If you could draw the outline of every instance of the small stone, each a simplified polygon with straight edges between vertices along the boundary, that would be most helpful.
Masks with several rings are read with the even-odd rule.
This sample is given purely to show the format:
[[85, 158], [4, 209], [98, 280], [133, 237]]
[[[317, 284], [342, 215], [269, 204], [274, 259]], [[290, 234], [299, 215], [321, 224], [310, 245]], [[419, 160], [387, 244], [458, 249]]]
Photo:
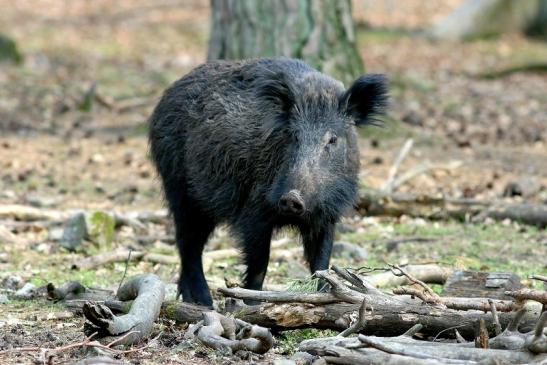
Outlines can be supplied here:
[[416, 112], [411, 110], [402, 117], [402, 121], [407, 124], [414, 126], [423, 126], [423, 118]]
[[345, 257], [350, 258], [357, 261], [361, 261], [365, 260], [368, 255], [367, 250], [355, 244], [350, 243], [348, 242], [338, 241], [334, 243], [332, 253], [332, 257]]
[[377, 156], [373, 158], [372, 163], [372, 164], [379, 165], [383, 164], [384, 163], [384, 159], [382, 157], [378, 156]]
[[355, 229], [352, 225], [341, 223], [340, 223], [336, 225], [336, 230], [337, 232], [342, 234], [347, 233], [351, 233], [355, 231]]
[[51, 244], [44, 242], [39, 244], [35, 247], [35, 250], [40, 253], [49, 254], [50, 254], [53, 252], [53, 248]]
[[50, 208], [55, 206], [59, 204], [60, 200], [59, 197], [55, 197], [51, 196], [50, 197], [44, 196], [32, 195], [28, 195], [26, 198], [26, 202], [32, 206], [34, 206], [40, 208]]
[[61, 238], [59, 244], [63, 247], [70, 251], [73, 251], [81, 245], [86, 235], [86, 222], [84, 213], [80, 212], [70, 217], [65, 227]]
[[292, 260], [288, 262], [287, 269], [287, 276], [293, 279], [303, 279], [309, 277], [309, 269], [304, 265], [298, 261], [294, 260]]
[[34, 298], [36, 294], [36, 288], [34, 284], [30, 283], [26, 283], [21, 289], [17, 290], [14, 296], [17, 299], [21, 299], [26, 300]]
[[276, 359], [278, 360], [274, 360], [273, 365], [296, 365], [296, 362], [294, 360], [286, 359]]
[[97, 153], [92, 155], [89, 161], [92, 163], [103, 163], [105, 160], [104, 156], [101, 154]]
[[8, 295], [2, 294], [0, 294], [0, 304], [5, 304], [9, 302], [9, 300], [7, 296]]
[[11, 290], [15, 291], [23, 287], [24, 283], [23, 279], [19, 276], [15, 275], [11, 275], [4, 277], [2, 281], [2, 288], [4, 289]]
[[101, 249], [109, 249], [111, 248], [114, 235], [115, 225], [115, 221], [112, 215], [103, 211], [94, 211], [85, 215], [86, 237], [92, 242], [96, 244]]
[[291, 360], [294, 360], [297, 365], [311, 365], [313, 362], [317, 357], [309, 353], [300, 351], [294, 354], [291, 358]]
[[48, 231], [48, 240], [51, 241], [59, 241], [62, 239], [64, 230], [61, 228], [53, 228]]
[[531, 176], [522, 176], [516, 180], [508, 183], [505, 187], [503, 193], [503, 197], [512, 197], [517, 196], [528, 197], [533, 196], [540, 192], [542, 188], [542, 185], [538, 178]]

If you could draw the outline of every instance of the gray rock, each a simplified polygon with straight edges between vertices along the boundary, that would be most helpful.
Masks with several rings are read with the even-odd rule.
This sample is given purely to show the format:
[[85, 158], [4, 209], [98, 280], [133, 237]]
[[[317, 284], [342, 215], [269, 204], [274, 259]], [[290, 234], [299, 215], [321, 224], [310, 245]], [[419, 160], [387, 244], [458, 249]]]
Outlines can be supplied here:
[[48, 231], [48, 240], [51, 241], [59, 241], [61, 240], [63, 236], [64, 230], [63, 228], [53, 228]]
[[6, 294], [0, 294], [0, 304], [5, 304], [9, 302], [9, 300]]
[[286, 359], [276, 359], [275, 361], [274, 359], [273, 365], [296, 365], [296, 362], [294, 360]]
[[287, 272], [288, 277], [292, 279], [303, 279], [309, 277], [310, 273], [308, 268], [300, 262], [295, 260], [290, 260], [292, 261], [288, 261], [288, 265]]
[[306, 352], [298, 351], [290, 359], [295, 361], [297, 365], [311, 365], [317, 357], [311, 354]]
[[17, 290], [14, 296], [17, 299], [21, 299], [26, 300], [34, 298], [36, 295], [36, 288], [34, 284], [30, 283], [26, 283], [21, 289]]
[[350, 233], [355, 232], [355, 228], [352, 225], [343, 223], [338, 223], [336, 226], [336, 230], [337, 232], [342, 234], [346, 233]]
[[362, 247], [358, 246], [358, 245], [347, 242], [341, 241], [337, 241], [333, 243], [332, 255], [333, 257], [348, 258], [352, 259], [356, 261], [361, 261], [365, 260], [368, 255], [367, 250]]
[[76, 213], [70, 217], [65, 227], [61, 238], [59, 244], [63, 247], [72, 252], [82, 244], [87, 232], [85, 214], [82, 212], [79, 213]]
[[510, 182], [506, 185], [504, 189], [503, 196], [506, 197], [521, 196], [525, 198], [533, 196], [537, 194], [541, 191], [542, 187], [541, 181], [537, 177], [531, 176], [522, 176], [515, 180]]
[[24, 281], [20, 276], [14, 275], [8, 275], [2, 279], [1, 287], [4, 289], [11, 290], [15, 291], [19, 289], [24, 286]]
[[97, 245], [99, 248], [104, 250], [111, 249], [115, 228], [115, 221], [112, 214], [102, 211], [92, 211], [85, 214], [85, 228], [86, 238]]
[[43, 196], [35, 195], [31, 194], [26, 196], [26, 202], [31, 205], [40, 208], [49, 208], [57, 206], [61, 201], [61, 197], [49, 196]]

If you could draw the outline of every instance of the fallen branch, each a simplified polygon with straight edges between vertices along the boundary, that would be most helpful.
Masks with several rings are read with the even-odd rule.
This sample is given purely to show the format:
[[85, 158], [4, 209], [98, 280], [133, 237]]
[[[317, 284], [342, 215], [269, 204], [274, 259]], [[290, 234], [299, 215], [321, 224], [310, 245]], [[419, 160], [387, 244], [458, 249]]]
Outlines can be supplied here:
[[46, 287], [47, 289], [47, 295], [49, 299], [56, 301], [75, 298], [86, 292], [86, 288], [80, 283], [76, 281], [70, 281], [61, 287], [57, 288], [51, 283], [48, 283]]
[[87, 257], [80, 260], [72, 264], [71, 268], [76, 269], [87, 270], [102, 266], [107, 264], [119, 262], [126, 262], [129, 256], [132, 261], [138, 261], [145, 255], [144, 252], [135, 251], [131, 251], [131, 255], [129, 255], [130, 250], [125, 248], [121, 248], [111, 252], [107, 252], [93, 256]]
[[0, 219], [13, 219], [17, 221], [65, 221], [71, 216], [80, 211], [74, 210], [70, 210], [62, 211], [38, 208], [30, 206], [11, 204], [13, 205], [8, 204], [4, 205], [0, 205]]
[[0, 355], [2, 355], [11, 352], [41, 352], [43, 358], [51, 358], [56, 355], [76, 348], [97, 348], [103, 350], [112, 355], [119, 355], [141, 351], [150, 345], [141, 346], [143, 347], [126, 350], [119, 350], [112, 347], [120, 344], [120, 340], [122, 340], [126, 337], [133, 335], [135, 331], [130, 331], [123, 336], [108, 343], [104, 344], [97, 341], [92, 341], [92, 339], [96, 337], [98, 333], [96, 332], [85, 337], [83, 341], [70, 344], [63, 346], [52, 348], [52, 349], [40, 347], [19, 347], [0, 351]]
[[[465, 310], [465, 311], [448, 308], [438, 305], [425, 304], [420, 300], [414, 299], [409, 296], [394, 296], [383, 292], [366, 283], [366, 278], [347, 270], [336, 268], [336, 272], [322, 271], [316, 273], [317, 277], [322, 278], [332, 286], [331, 293], [316, 293], [312, 294], [285, 292], [263, 292], [234, 288], [219, 290], [226, 297], [263, 301], [267, 302], [257, 306], [248, 306], [232, 301], [227, 305], [236, 317], [251, 323], [280, 330], [310, 327], [326, 329], [345, 330], [351, 325], [362, 303], [366, 298], [367, 308], [374, 308], [374, 314], [365, 313], [367, 325], [363, 333], [379, 335], [397, 335], [416, 324], [423, 324], [423, 334], [434, 335], [448, 328], [457, 328], [464, 337], [473, 338], [474, 333], [473, 324], [483, 317], [489, 332], [494, 333], [493, 316], [484, 314], [490, 311], [490, 304], [487, 298], [460, 298], [442, 297], [442, 305]], [[494, 300], [500, 323], [506, 326], [511, 320], [514, 314], [506, 312], [515, 309], [515, 305], [512, 301]], [[524, 328], [531, 329], [540, 309], [536, 308], [526, 314], [523, 323]], [[307, 302], [308, 297], [314, 301]], [[351, 286], [344, 282], [349, 282]]]
[[[50, 221], [63, 222], [67, 220], [74, 214], [82, 212], [82, 210], [58, 210], [38, 208], [31, 206], [12, 204], [0, 205], [0, 219], [12, 219], [18, 221]], [[118, 212], [111, 211], [107, 212], [113, 215], [116, 222], [116, 226], [127, 225], [132, 225], [136, 221], [142, 224], [143, 222], [160, 223], [165, 223], [168, 217], [167, 210], [159, 210], [157, 211], [140, 211]]]
[[406, 365], [429, 364], [435, 365], [446, 364], [508, 363], [513, 364], [536, 363], [544, 363], [547, 359], [547, 342], [543, 330], [547, 317], [545, 313], [538, 321], [532, 334], [523, 334], [516, 331], [519, 321], [525, 311], [521, 311], [502, 334], [488, 340], [488, 333], [481, 324], [481, 348], [474, 348], [475, 344], [471, 342], [458, 343], [427, 341], [412, 339], [413, 335], [422, 331], [421, 325], [416, 325], [402, 335], [394, 337], [380, 337], [360, 335], [356, 338], [342, 339], [338, 336], [325, 338], [316, 338], [304, 341], [299, 346], [299, 351], [304, 351], [314, 355], [322, 356], [327, 363], [348, 364], [395, 364]]
[[186, 338], [191, 338], [195, 337], [205, 345], [214, 349], [229, 350], [231, 354], [240, 350], [251, 351], [260, 354], [266, 353], [273, 345], [273, 337], [267, 328], [253, 325], [237, 319], [227, 317], [219, 313], [212, 311], [203, 312], [203, 322], [189, 328], [187, 333]]
[[[451, 268], [434, 265], [428, 264], [430, 265], [412, 265], [404, 266], [404, 269], [411, 275], [421, 281], [427, 283], [431, 283], [442, 284], [446, 282], [447, 278], [451, 275], [453, 270]], [[394, 275], [389, 268], [384, 268], [385, 272], [372, 275], [365, 276], [367, 282], [376, 287], [389, 287], [405, 285], [409, 284], [410, 282], [407, 277]]]
[[[110, 341], [118, 338], [118, 344], [129, 345], [140, 341], [149, 336], [154, 322], [159, 316], [161, 305], [164, 299], [165, 293], [165, 286], [157, 276], [152, 274], [134, 276], [118, 289], [117, 298], [122, 301], [133, 300], [131, 308], [127, 314], [117, 317], [112, 312], [109, 308], [102, 304], [86, 303], [83, 307], [83, 312], [86, 319], [92, 324], [91, 329], [87, 329], [88, 333], [93, 329], [98, 332], [103, 341]], [[133, 333], [127, 336], [128, 331]]]
[[451, 218], [461, 220], [469, 217], [477, 221], [489, 218], [498, 220], [509, 219], [524, 223], [541, 227], [547, 227], [547, 205], [543, 204], [510, 203], [498, 202], [487, 202], [474, 199], [458, 199], [441, 196], [417, 195], [406, 193], [394, 193], [390, 194], [380, 191], [364, 189], [360, 191], [360, 196], [357, 208], [362, 214], [382, 216], [393, 216], [398, 217], [404, 215], [434, 219], [444, 219]]
[[514, 73], [538, 73], [547, 72], [547, 63], [528, 63], [530, 64], [525, 64], [513, 66], [496, 70], [483, 72], [475, 75], [476, 78], [483, 79], [492, 79], [501, 78], [510, 75]]
[[547, 283], [547, 276], [533, 274], [533, 275], [530, 276], [530, 280], [531, 279], [542, 281], [546, 283]]
[[408, 139], [405, 143], [401, 149], [389, 171], [388, 177], [382, 189], [383, 192], [390, 193], [393, 191], [395, 179], [400, 166], [403, 161], [410, 151], [414, 143], [413, 139]]
[[454, 170], [462, 166], [462, 161], [453, 161], [449, 163], [436, 163], [434, 164], [428, 161], [427, 161], [405, 172], [393, 181], [392, 186], [392, 191], [396, 190], [400, 186], [406, 183], [416, 177], [423, 174], [433, 170], [445, 170], [449, 171]]
[[516, 299], [517, 301], [531, 300], [547, 305], [547, 292], [533, 289], [521, 289], [514, 291], [506, 291], [505, 294]]

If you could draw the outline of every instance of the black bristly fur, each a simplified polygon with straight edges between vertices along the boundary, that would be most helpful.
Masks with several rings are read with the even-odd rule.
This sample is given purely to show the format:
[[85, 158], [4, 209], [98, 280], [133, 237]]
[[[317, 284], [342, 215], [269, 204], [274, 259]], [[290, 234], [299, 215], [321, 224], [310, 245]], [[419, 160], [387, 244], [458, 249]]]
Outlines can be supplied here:
[[283, 73], [277, 73], [270, 77], [266, 78], [261, 78], [256, 84], [257, 91], [256, 95], [257, 97], [271, 102], [279, 106], [283, 114], [288, 113], [295, 102], [295, 98], [293, 93], [290, 89], [287, 81]]
[[[204, 245], [216, 226], [225, 222], [239, 239], [247, 269], [244, 280], [244, 287], [261, 290], [268, 263], [271, 237], [274, 231], [288, 225], [301, 233], [306, 258], [312, 272], [328, 268], [336, 221], [355, 203], [358, 181], [359, 155], [354, 120], [361, 124], [380, 112], [385, 103], [384, 79], [379, 76], [365, 76], [357, 80], [347, 92], [341, 84], [298, 60], [279, 58], [236, 61], [217, 61], [201, 65], [179, 80], [166, 90], [149, 120], [150, 153], [162, 180], [165, 196], [175, 222], [177, 246], [181, 257], [181, 275], [179, 281], [179, 291], [184, 300], [211, 306], [212, 302], [203, 271], [201, 259]], [[299, 215], [288, 214], [280, 208], [280, 198], [292, 191], [296, 191], [306, 209]]]
[[357, 79], [343, 95], [340, 103], [342, 108], [346, 108], [347, 113], [354, 118], [356, 125], [362, 125], [369, 124], [378, 125], [382, 123], [377, 118], [384, 113], [387, 106], [388, 99], [387, 88], [387, 81], [385, 76], [381, 74], [372, 74], [368, 75], [364, 75]]

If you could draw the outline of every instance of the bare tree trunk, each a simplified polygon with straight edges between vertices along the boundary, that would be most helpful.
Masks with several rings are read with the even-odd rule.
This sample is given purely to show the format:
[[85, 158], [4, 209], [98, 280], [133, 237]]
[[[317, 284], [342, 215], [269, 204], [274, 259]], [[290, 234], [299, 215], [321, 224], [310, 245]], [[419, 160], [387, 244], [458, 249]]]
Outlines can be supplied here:
[[468, 0], [445, 18], [435, 25], [430, 32], [433, 37], [441, 39], [462, 40], [501, 34], [509, 32], [522, 32], [534, 22], [534, 19], [540, 8], [540, 0], [527, 0], [523, 1], [505, 0]]
[[348, 83], [361, 74], [363, 70], [363, 65], [355, 45], [354, 25], [351, 16], [350, 0], [211, 0], [212, 16], [212, 26], [207, 59], [241, 59], [245, 58], [283, 56], [302, 59], [322, 71]]
[[532, 36], [542, 37], [543, 39], [547, 40], [547, 0], [537, 0], [539, 1], [537, 14], [534, 20], [527, 29], [527, 33]]

